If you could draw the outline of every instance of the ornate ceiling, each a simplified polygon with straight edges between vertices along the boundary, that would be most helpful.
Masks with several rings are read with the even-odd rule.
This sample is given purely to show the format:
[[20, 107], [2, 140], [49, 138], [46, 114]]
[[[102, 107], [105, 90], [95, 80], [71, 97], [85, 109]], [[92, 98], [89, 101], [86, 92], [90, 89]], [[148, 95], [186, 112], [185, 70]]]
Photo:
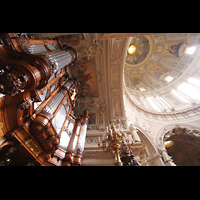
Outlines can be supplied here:
[[[191, 34], [176, 33], [153, 35], [150, 34], [128, 38], [106, 38], [102, 39], [98, 33], [83, 33], [79, 34], [74, 34], [60, 37], [62, 45], [69, 45], [75, 48], [78, 52], [79, 56], [76, 65], [70, 66], [69, 71], [73, 78], [80, 78], [82, 92], [80, 97], [77, 102], [75, 113], [77, 116], [86, 108], [90, 109], [90, 119], [87, 136], [95, 135], [95, 137], [106, 131], [106, 126], [111, 122], [115, 122], [115, 120], [119, 120], [124, 129], [128, 129], [129, 124], [134, 124], [142, 130], [138, 133], [142, 140], [150, 143], [146, 143], [151, 156], [152, 162], [158, 154], [156, 148], [161, 146], [159, 141], [163, 142], [162, 134], [168, 130], [168, 126], [174, 126], [182, 122], [198, 126], [199, 128], [200, 101], [189, 101], [194, 104], [184, 103], [175, 97], [170, 93], [171, 89], [177, 87], [177, 83], [187, 79], [189, 76], [198, 75], [200, 79], [200, 70], [199, 66], [200, 60], [200, 49], [191, 55], [185, 55], [186, 45], [191, 45], [200, 44], [200, 34]], [[174, 110], [167, 109], [166, 111], [159, 113], [152, 110], [150, 112], [142, 100], [149, 95], [154, 96], [159, 95], [175, 108]], [[191, 147], [186, 137], [184, 141], [174, 138], [174, 144], [167, 149], [176, 157], [178, 152], [177, 145], [184, 145], [183, 154], [187, 151], [191, 150], [192, 156], [196, 150]], [[189, 165], [192, 163], [185, 163], [185, 159], [182, 154], [181, 164]], [[173, 80], [169, 82], [164, 78], [172, 76]], [[198, 147], [198, 155], [195, 155], [199, 161], [200, 150]], [[128, 107], [125, 110], [124, 105]], [[130, 97], [134, 94], [134, 98]]]
[[131, 67], [133, 66], [135, 67], [138, 63], [139, 65], [142, 61], [146, 61], [147, 55], [149, 55], [150, 45], [154, 45], [152, 44], [150, 44], [149, 38], [152, 42], [153, 37], [148, 37], [150, 38], [144, 36], [140, 36], [142, 37], [132, 37], [127, 53], [126, 60], [127, 67], [133, 68]]
[[[121, 93], [125, 87], [130, 100], [136, 107], [146, 113], [146, 111], [168, 113], [172, 113], [194, 107], [197, 100], [189, 100], [189, 103], [185, 103], [171, 94], [171, 90], [177, 86], [177, 83], [181, 83], [186, 77], [195, 73], [198, 67], [197, 64], [191, 72], [191, 65], [198, 61], [196, 58], [200, 52], [198, 48], [193, 55], [185, 54], [186, 47], [199, 44], [200, 38], [200, 34], [186, 33], [176, 33], [149, 35], [141, 35], [127, 38], [123, 38], [104, 40], [100, 40], [100, 34], [96, 33], [84, 33], [79, 34], [64, 36], [60, 38], [62, 45], [72, 45], [78, 52], [78, 58], [77, 62], [74, 66], [70, 66], [70, 70], [72, 77], [80, 79], [82, 92], [81, 97], [77, 103], [77, 111], [89, 106], [93, 112], [92, 115], [94, 119], [89, 126], [97, 128], [97, 123], [100, 128], [102, 123], [104, 128], [107, 121], [107, 116], [114, 118], [119, 118], [124, 115], [123, 104], [123, 96]], [[156, 110], [147, 105], [145, 97], [155, 97], [159, 96], [167, 102], [170, 106], [162, 105], [161, 111]], [[126, 84], [123, 89], [123, 82]], [[155, 103], [159, 105], [160, 101]]]
[[[165, 149], [160, 145], [159, 141], [163, 141], [162, 134], [168, 130], [168, 126], [174, 126], [182, 122], [195, 125], [199, 125], [199, 120], [200, 106], [199, 101], [193, 100], [186, 104], [171, 94], [171, 90], [175, 88], [189, 77], [195, 74], [200, 76], [200, 71], [199, 67], [200, 59], [200, 51], [198, 48], [194, 54], [185, 54], [186, 47], [200, 44], [200, 34], [188, 33], [190, 34], [176, 33], [153, 35], [137, 36], [130, 38], [121, 38], [104, 40], [100, 40], [98, 34], [91, 34], [83, 33], [79, 38], [78, 43], [75, 39], [74, 46], [78, 51], [80, 63], [71, 70], [73, 75], [86, 80], [87, 85], [91, 85], [89, 90], [86, 89], [77, 103], [77, 111], [87, 107], [91, 110], [91, 120], [88, 126], [88, 137], [94, 133], [94, 135], [104, 131], [107, 124], [120, 118], [122, 126], [127, 129], [131, 123], [140, 128], [142, 133], [147, 137], [144, 139], [142, 134], [140, 136], [144, 141], [148, 140], [151, 141], [151, 145], [147, 145], [152, 153], [152, 165], [161, 165], [153, 163], [153, 159], [158, 155], [154, 149], [154, 144], [162, 156]], [[171, 105], [172, 109], [168, 108], [166, 110], [159, 112], [147, 107], [143, 99], [149, 96], [157, 97], [158, 95]], [[177, 156], [178, 150], [173, 148], [178, 144], [184, 145], [183, 153], [191, 149], [191, 152], [196, 152], [187, 141], [173, 140], [174, 144], [168, 148], [169, 153], [171, 148], [171, 155]], [[188, 160], [181, 154], [181, 159], [174, 161], [179, 165], [192, 165], [194, 158], [189, 163], [184, 161]], [[87, 69], [86, 65], [92, 69], [95, 64], [96, 75]], [[94, 89], [99, 92], [94, 95], [92, 87], [97, 84]], [[169, 83], [169, 77], [174, 77]], [[71, 39], [65, 43], [71, 42]], [[199, 148], [198, 153], [197, 157], [199, 157]], [[124, 104], [127, 108], [123, 108]], [[95, 130], [99, 132], [91, 132]]]
[[[129, 47], [135, 47], [134, 51], [131, 55], [129, 52], [129, 48], [128, 48], [124, 66], [124, 78], [126, 86], [136, 92], [144, 93], [157, 90], [157, 89], [162, 88], [172, 83], [181, 76], [182, 73], [186, 70], [188, 66], [185, 61], [187, 61], [189, 57], [182, 52], [188, 44], [188, 38], [192, 35], [190, 34], [178, 33], [170, 34], [163, 34], [151, 36], [132, 37]], [[173, 79], [170, 83], [165, 78], [169, 76], [173, 77]]]

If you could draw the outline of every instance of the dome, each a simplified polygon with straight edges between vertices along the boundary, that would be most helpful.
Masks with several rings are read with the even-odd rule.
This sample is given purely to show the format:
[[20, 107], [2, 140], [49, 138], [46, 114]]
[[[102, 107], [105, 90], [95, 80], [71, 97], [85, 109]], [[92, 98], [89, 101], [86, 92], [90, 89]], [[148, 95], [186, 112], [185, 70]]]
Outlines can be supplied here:
[[200, 97], [196, 95], [200, 88], [200, 76], [197, 75], [198, 67], [197, 62], [199, 52], [200, 34], [198, 33], [170, 33], [168, 34], [164, 34], [148, 36], [132, 37], [128, 46], [127, 52], [124, 64], [124, 83], [130, 97], [135, 104], [148, 110], [153, 110], [157, 112], [179, 110], [187, 108], [199, 103], [200, 103]]
[[149, 53], [149, 48], [150, 46], [148, 38], [144, 36], [140, 36], [142, 37], [132, 37], [131, 42], [130, 42], [128, 50], [127, 49], [126, 63], [130, 65], [128, 66], [136, 65], [140, 63], [144, 60], [145, 60], [147, 56]]

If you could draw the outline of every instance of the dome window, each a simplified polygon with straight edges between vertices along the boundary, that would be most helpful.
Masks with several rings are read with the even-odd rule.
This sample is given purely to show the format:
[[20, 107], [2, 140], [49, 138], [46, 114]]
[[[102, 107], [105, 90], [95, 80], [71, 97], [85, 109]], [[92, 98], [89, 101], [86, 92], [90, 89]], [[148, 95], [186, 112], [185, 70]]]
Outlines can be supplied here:
[[130, 54], [134, 54], [136, 50], [136, 49], [135, 45], [131, 45], [128, 49], [128, 53]]
[[190, 54], [190, 55], [194, 54], [194, 53], [196, 49], [196, 47], [194, 46], [190, 46], [192, 47], [187, 47], [185, 51], [186, 54]]
[[159, 112], [161, 112], [162, 111], [155, 102], [154, 103], [153, 97], [146, 97], [146, 99], [153, 109]]
[[171, 82], [174, 78], [168, 75], [169, 76], [167, 76], [164, 78], [167, 82]]
[[188, 82], [195, 85], [195, 86], [200, 87], [200, 80], [199, 80], [195, 78], [191, 77], [187, 79]]
[[189, 96], [193, 99], [197, 99], [200, 100], [200, 91], [197, 89], [191, 86], [191, 85], [187, 83], [183, 83], [177, 87], [178, 90]]
[[178, 96], [178, 100], [179, 99], [186, 103], [188, 103], [190, 102], [176, 91], [174, 89], [171, 91], [173, 95], [174, 94], [177, 98]]
[[145, 91], [147, 90], [143, 87], [140, 87], [139, 90], [141, 91]]

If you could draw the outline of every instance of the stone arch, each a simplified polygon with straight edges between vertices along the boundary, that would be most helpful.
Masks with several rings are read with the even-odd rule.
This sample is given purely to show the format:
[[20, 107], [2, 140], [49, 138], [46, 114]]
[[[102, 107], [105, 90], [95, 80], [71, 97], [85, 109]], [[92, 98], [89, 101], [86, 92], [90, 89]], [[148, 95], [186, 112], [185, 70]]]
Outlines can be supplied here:
[[[169, 136], [173, 135], [172, 131], [175, 127], [178, 124], [172, 123], [174, 124], [170, 124], [166, 125], [160, 129], [157, 135], [156, 141], [157, 143], [158, 152], [162, 155], [162, 158], [165, 164], [166, 165], [170, 166], [174, 166], [175, 164], [172, 159], [172, 157], [168, 155], [164, 142], [164, 138], [166, 134], [169, 134]], [[187, 129], [189, 134], [191, 131], [189, 130], [197, 130], [200, 134], [200, 127], [199, 127], [185, 123], [179, 123], [179, 126], [183, 128], [183, 127]]]
[[143, 143], [145, 144], [148, 155], [148, 159], [147, 160], [149, 165], [156, 166], [164, 166], [164, 164], [161, 158], [161, 156], [157, 150], [156, 147], [149, 137], [142, 128], [138, 125], [135, 125], [137, 126], [133, 126], [139, 131], [137, 133]]

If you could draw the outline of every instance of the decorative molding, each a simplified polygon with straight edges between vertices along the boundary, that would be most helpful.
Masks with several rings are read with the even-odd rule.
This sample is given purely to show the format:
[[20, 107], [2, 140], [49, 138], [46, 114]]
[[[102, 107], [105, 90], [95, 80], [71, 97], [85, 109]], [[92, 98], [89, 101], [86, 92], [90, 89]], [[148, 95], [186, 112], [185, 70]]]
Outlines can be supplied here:
[[96, 144], [97, 146], [99, 139], [98, 141], [98, 137], [86, 137], [85, 143], [86, 145], [89, 144]]
[[123, 66], [126, 54], [126, 51], [128, 47], [129, 41], [130, 43], [130, 38], [116, 38], [118, 39], [113, 39], [107, 40], [107, 70], [108, 78], [107, 76], [108, 87], [109, 103], [110, 119], [111, 121], [115, 119], [125, 119], [125, 115], [123, 101], [123, 90], [122, 86], [123, 80]]
[[79, 49], [78, 48], [78, 53], [80, 50], [80, 57], [85, 57], [89, 60], [94, 57], [94, 56], [99, 55], [102, 53], [103, 43], [103, 42], [100, 38], [100, 33], [90, 33], [89, 35], [88, 33], [85, 43], [86, 44]]
[[25, 88], [26, 89], [28, 82], [28, 77], [21, 72], [21, 71], [16, 69], [11, 66], [8, 66], [7, 64], [7, 66], [1, 69], [0, 70], [1, 83], [0, 84], [0, 92], [4, 94], [8, 94], [11, 96], [13, 96], [19, 93], [20, 92], [24, 92]]
[[113, 154], [109, 152], [105, 152], [101, 150], [88, 150], [90, 151], [86, 150], [85, 150], [83, 155], [83, 159], [86, 158], [92, 158], [93, 156], [98, 159], [98, 157], [103, 158], [112, 158], [114, 162], [114, 156]]
[[113, 43], [111, 53], [111, 62], [116, 63], [120, 60], [121, 60], [122, 55], [122, 51], [120, 50], [122, 50], [122, 46], [124, 41], [124, 39], [113, 39]]

